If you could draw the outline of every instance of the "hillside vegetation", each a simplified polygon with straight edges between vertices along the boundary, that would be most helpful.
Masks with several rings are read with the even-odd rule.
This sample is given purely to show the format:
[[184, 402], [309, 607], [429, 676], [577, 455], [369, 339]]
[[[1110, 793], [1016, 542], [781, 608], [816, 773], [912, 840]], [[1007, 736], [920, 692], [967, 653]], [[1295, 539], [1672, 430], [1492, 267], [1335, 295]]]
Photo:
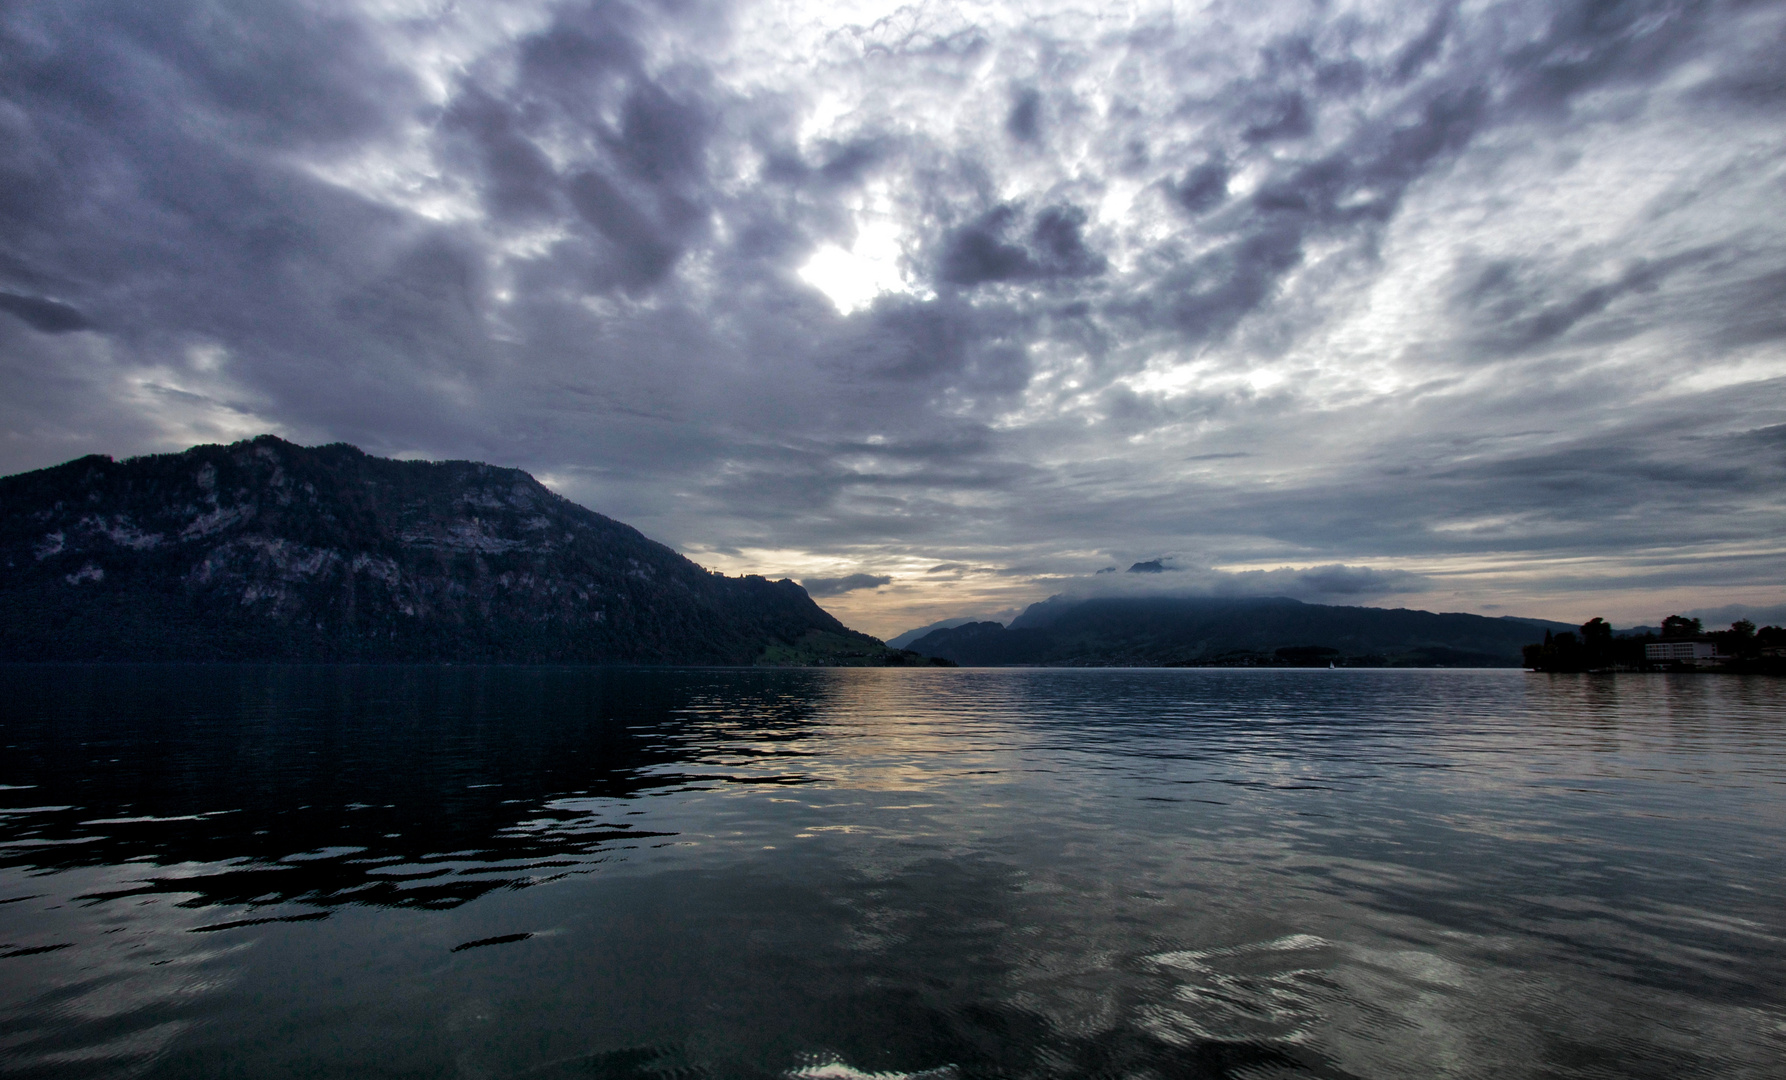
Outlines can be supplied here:
[[912, 662], [913, 658], [840, 624], [792, 581], [714, 574], [626, 525], [560, 498], [523, 471], [464, 461], [430, 462], [381, 459], [344, 444], [307, 448], [267, 435], [250, 441], [120, 461], [96, 455], [0, 480], [0, 658], [15, 660], [265, 660], [448, 661], [700, 664]]
[[934, 631], [909, 643], [912, 649], [968, 665], [1121, 666], [1520, 666], [1522, 647], [1551, 624], [1467, 614], [1309, 604], [1286, 598], [1150, 598], [1056, 599], [1031, 606], [1007, 627], [995, 622], [982, 622]]

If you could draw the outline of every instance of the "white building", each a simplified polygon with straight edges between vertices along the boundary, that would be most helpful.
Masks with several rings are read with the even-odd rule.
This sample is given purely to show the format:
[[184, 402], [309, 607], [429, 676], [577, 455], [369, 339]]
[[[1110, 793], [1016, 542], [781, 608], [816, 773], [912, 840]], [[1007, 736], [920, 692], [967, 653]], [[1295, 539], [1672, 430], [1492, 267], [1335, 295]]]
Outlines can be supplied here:
[[1652, 662], [1681, 662], [1694, 663], [1724, 659], [1717, 652], [1716, 646], [1712, 643], [1695, 641], [1664, 641], [1645, 644], [1645, 659]]

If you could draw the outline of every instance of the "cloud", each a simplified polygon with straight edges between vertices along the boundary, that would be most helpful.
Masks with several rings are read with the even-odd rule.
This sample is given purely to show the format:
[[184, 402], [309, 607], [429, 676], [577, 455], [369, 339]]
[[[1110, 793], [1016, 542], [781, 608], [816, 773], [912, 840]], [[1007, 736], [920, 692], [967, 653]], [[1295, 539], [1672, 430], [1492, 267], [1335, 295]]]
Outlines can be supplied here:
[[445, 115], [440, 129], [445, 142], [462, 135], [468, 142], [472, 160], [466, 164], [479, 184], [482, 201], [490, 214], [499, 219], [549, 216], [558, 208], [561, 180], [551, 159], [529, 135], [520, 109], [474, 86], [452, 103]]
[[[1767, 625], [1786, 626], [1786, 602], [1768, 605], [1731, 604], [1708, 608], [1694, 608], [1685, 613], [1691, 617], [1700, 618], [1708, 630], [1724, 629], [1734, 622], [1746, 619], [1759, 627]], [[1657, 616], [1656, 625], [1660, 625], [1660, 619], [1666, 616]]]
[[1286, 566], [1268, 570], [1228, 571], [1210, 568], [1162, 566], [1158, 559], [1135, 564], [1125, 575], [1107, 575], [1100, 571], [1084, 576], [1057, 581], [1055, 594], [1072, 599], [1106, 596], [1162, 595], [1167, 596], [1283, 596], [1314, 602], [1345, 604], [1431, 590], [1431, 577], [1403, 570], [1337, 564], [1296, 567]]
[[1041, 94], [1033, 88], [1026, 88], [1017, 94], [1005, 121], [1005, 129], [1013, 138], [1023, 142], [1036, 142], [1040, 134]]
[[72, 306], [45, 298], [26, 296], [0, 291], [0, 310], [12, 314], [34, 329], [44, 333], [57, 334], [89, 329], [93, 326], [80, 311]]
[[1240, 138], [1249, 143], [1266, 143], [1283, 140], [1302, 138], [1312, 133], [1313, 123], [1306, 98], [1300, 92], [1290, 91], [1249, 104], [1249, 116]]
[[858, 590], [877, 589], [891, 583], [892, 577], [885, 575], [873, 575], [862, 573], [857, 573], [838, 578], [811, 578], [803, 580], [800, 585], [811, 595], [817, 597], [834, 596]]
[[[1431, 586], [1430, 578], [1403, 570], [1383, 570], [1374, 568], [1329, 564], [1297, 570], [1251, 571], [1235, 575], [1240, 580], [1266, 582], [1281, 580], [1292, 582], [1291, 589], [1333, 597], [1369, 595], [1373, 596], [1421, 591]], [[1260, 575], [1257, 579], [1246, 576], [1255, 573]]]
[[[1786, 464], [1775, 437], [1786, 402], [1786, 226], [1777, 215], [1783, 11], [1778, 5], [1656, 0], [1614, 5], [1558, 0], [1346, 8], [1271, 2], [1226, 9], [928, 6], [865, 21], [820, 4], [561, 2], [449, 7], [419, 20], [374, 3], [248, 6], [21, 0], [0, 18], [0, 470], [34, 468], [85, 452], [136, 453], [267, 430], [387, 453], [486, 459], [554, 476], [565, 494], [740, 571], [780, 565], [897, 567], [901, 589], [832, 593], [858, 617], [910, 624], [1024, 604], [1077, 579], [1229, 588], [1208, 566], [1447, 567], [1470, 603], [1534, 603], [1546, 590], [1697, 588], [1708, 603], [1751, 600], [1777, 579]], [[1320, 597], [1390, 595], [1413, 579], [1267, 570], [1269, 586]], [[1154, 559], [1177, 552], [1176, 573], [1095, 573]], [[838, 266], [858, 270], [841, 305], [821, 277]], [[1002, 574], [919, 573], [937, 564], [1005, 568]]]
[[1210, 160], [1194, 167], [1178, 182], [1170, 187], [1172, 196], [1186, 211], [1194, 215], [1203, 213], [1220, 204], [1229, 194], [1230, 170], [1226, 163], [1218, 160]]
[[668, 274], [683, 252], [674, 239], [674, 231], [637, 206], [611, 181], [595, 172], [583, 172], [571, 178], [567, 185], [567, 194], [578, 213], [612, 244], [613, 259], [619, 280], [627, 285], [646, 286], [658, 283]]
[[1481, 327], [1476, 340], [1478, 351], [1495, 356], [1517, 355], [1562, 337], [1585, 321], [1604, 312], [1617, 301], [1632, 294], [1655, 294], [1669, 274], [1715, 253], [1691, 249], [1659, 261], [1639, 260], [1621, 270], [1611, 280], [1585, 287], [1557, 281], [1530, 282], [1521, 280], [1521, 268], [1508, 261], [1497, 261], [1479, 269], [1457, 294], [1457, 305]]
[[971, 286], [989, 283], [1102, 275], [1107, 265], [1105, 258], [1089, 249], [1082, 234], [1088, 216], [1083, 209], [1071, 205], [1046, 207], [1035, 215], [1023, 243], [1006, 239], [1020, 217], [1018, 208], [1004, 204], [950, 234], [945, 240], [939, 277], [949, 284]]

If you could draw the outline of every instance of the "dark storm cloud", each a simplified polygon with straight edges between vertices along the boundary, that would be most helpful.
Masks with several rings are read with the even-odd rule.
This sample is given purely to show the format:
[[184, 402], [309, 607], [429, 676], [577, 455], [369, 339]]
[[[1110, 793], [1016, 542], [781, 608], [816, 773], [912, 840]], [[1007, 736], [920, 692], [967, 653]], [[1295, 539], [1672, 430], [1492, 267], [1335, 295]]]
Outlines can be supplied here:
[[889, 152], [879, 139], [867, 137], [839, 145], [834, 143], [820, 147], [820, 158], [816, 164], [807, 164], [797, 151], [779, 145], [768, 154], [768, 165], [763, 171], [768, 179], [797, 184], [811, 180], [838, 186], [854, 186]]
[[[1285, 276], [1302, 266], [1309, 242], [1354, 234], [1371, 235], [1396, 216], [1409, 187], [1449, 163], [1482, 131], [1528, 109], [1555, 113], [1579, 95], [1610, 83], [1659, 77], [1694, 53], [1690, 44], [1706, 6], [1687, 3], [1615, 4], [1560, 4], [1536, 40], [1515, 49], [1497, 64], [1442, 72], [1414, 94], [1403, 115], [1366, 123], [1337, 150], [1314, 157], [1275, 161], [1246, 206], [1213, 223], [1229, 238], [1215, 249], [1163, 275], [1150, 305], [1160, 318], [1197, 338], [1220, 338], [1269, 299]], [[1306, 89], [1242, 90], [1246, 103], [1236, 121], [1242, 143], [1264, 143], [1300, 139], [1314, 130]], [[1453, 16], [1447, 7], [1394, 58], [1386, 82], [1405, 83], [1433, 62], [1451, 33]], [[1300, 77], [1313, 89], [1330, 68], [1303, 40], [1266, 49], [1264, 87], [1276, 87], [1288, 77]], [[1194, 215], [1210, 210], [1227, 194], [1227, 165], [1211, 159], [1168, 186], [1172, 197]], [[1644, 286], [1641, 280], [1586, 293], [1523, 327], [1534, 345], [1604, 306], [1620, 292]], [[1512, 85], [1498, 97], [1491, 88], [1504, 78]]]
[[[1705, 393], [1648, 414], [1572, 432], [1529, 433], [1501, 447], [1438, 437], [1398, 448], [1390, 460], [1406, 463], [1358, 473], [1341, 484], [1274, 494], [1208, 490], [1196, 501], [1206, 515], [1245, 520], [1251, 527], [1304, 544], [1314, 542], [1317, 527], [1331, 543], [1362, 544], [1394, 556], [1476, 550], [1514, 538], [1531, 549], [1574, 558], [1604, 552], [1612, 535], [1629, 548], [1666, 548], [1714, 539], [1737, 544], [1766, 540], [1778, 512], [1777, 491], [1786, 490], [1786, 456], [1768, 443], [1764, 430], [1705, 436], [1707, 424], [1740, 411], [1739, 396], [1758, 393], [1769, 399], [1783, 387], [1776, 383]], [[1546, 386], [1537, 383], [1501, 404], [1510, 413], [1545, 396]], [[1166, 504], [1155, 512], [1166, 517], [1183, 509]]]
[[1035, 142], [1040, 134], [1042, 97], [1033, 87], [1019, 92], [1006, 118], [1005, 129], [1013, 138], [1023, 142]]
[[620, 280], [629, 285], [651, 285], [663, 280], [682, 253], [681, 247], [672, 239], [676, 231], [635, 205], [614, 183], [595, 172], [585, 172], [572, 177], [568, 186], [570, 201], [580, 215], [615, 247], [614, 261]]
[[1022, 215], [1017, 207], [1006, 205], [995, 208], [969, 224], [953, 231], [945, 240], [940, 269], [940, 279], [953, 285], [972, 286], [986, 283], [1097, 276], [1107, 268], [1106, 260], [1088, 247], [1082, 232], [1088, 217], [1083, 209], [1070, 205], [1045, 207], [1033, 216], [1025, 237], [1013, 239]]
[[[1137, 571], [1142, 577], [1112, 574], [1102, 570], [1056, 585], [1057, 594], [1069, 597], [1158, 595], [1163, 596], [1284, 596], [1307, 601], [1342, 603], [1423, 591], [1431, 586], [1430, 578], [1409, 572], [1335, 563], [1304, 568], [1285, 567], [1268, 570], [1227, 571], [1200, 567], [1167, 567]], [[1136, 566], [1158, 566], [1157, 559]]]
[[813, 578], [803, 579], [800, 583], [811, 596], [818, 597], [834, 596], [858, 590], [879, 588], [890, 584], [892, 580], [891, 576], [858, 573], [838, 578]]
[[[1405, 571], [1395, 570], [1386, 571], [1373, 568], [1331, 564], [1294, 571], [1294, 577], [1300, 588], [1327, 596], [1344, 596], [1377, 595], [1418, 591], [1429, 584], [1428, 579]], [[1263, 571], [1267, 575], [1273, 572]]]
[[[1488, 94], [1476, 86], [1441, 90], [1420, 105], [1409, 119], [1365, 130], [1336, 152], [1272, 171], [1247, 202], [1213, 224], [1228, 238], [1217, 248], [1162, 275], [1151, 300], [1156, 316], [1196, 338], [1220, 338], [1272, 296], [1282, 277], [1302, 265], [1307, 244], [1312, 240], [1374, 230], [1393, 218], [1409, 186], [1468, 143], [1487, 118]], [[1205, 162], [1173, 191], [1184, 208], [1196, 213], [1215, 205], [1227, 188], [1225, 166]]]
[[1458, 291], [1455, 301], [1469, 319], [1480, 326], [1475, 347], [1484, 354], [1500, 356], [1518, 355], [1563, 336], [1584, 321], [1607, 310], [1615, 302], [1633, 294], [1655, 294], [1670, 273], [1703, 260], [1713, 253], [1698, 249], [1657, 261], [1638, 260], [1604, 283], [1584, 287], [1557, 280], [1525, 281], [1518, 266], [1502, 260], [1479, 269]]
[[1181, 181], [1171, 187], [1171, 195], [1184, 209], [1194, 215], [1204, 213], [1227, 199], [1230, 171], [1226, 163], [1218, 160], [1211, 160], [1198, 165], [1187, 173]]
[[916, 8], [842, 24], [825, 7], [552, 2], [401, 17], [368, 5], [32, 2], [0, 7], [0, 419], [10, 469], [94, 450], [124, 453], [275, 428], [297, 437], [521, 465], [668, 540], [727, 553], [810, 551], [817, 566], [1003, 566], [1046, 577], [1175, 557], [1176, 574], [1102, 575], [1135, 585], [1186, 580], [1208, 564], [1318, 564], [1303, 577], [1246, 578], [1311, 596], [1384, 595], [1418, 582], [1344, 561], [1749, 543], [1777, 532], [1786, 254], [1776, 215], [1784, 23], [1777, 5], [1650, 0], [1381, 6], [1336, 16], [1321, 7], [1255, 5], [1223, 17], [1141, 14], [1117, 33], [1110, 14]]
[[[521, 42], [520, 83], [506, 89], [506, 101], [475, 81], [465, 86], [449, 110], [448, 122], [472, 134], [480, 149], [484, 201], [495, 213], [551, 213], [561, 197], [603, 241], [590, 285], [599, 290], [618, 285], [635, 291], [661, 284], [691, 244], [699, 241], [708, 225], [706, 155], [711, 123], [705, 103], [694, 92], [674, 92], [643, 73], [639, 48], [630, 38], [633, 20], [624, 4], [568, 8], [549, 28]], [[537, 140], [569, 130], [600, 148], [562, 179]]]
[[493, 215], [503, 218], [546, 215], [556, 209], [560, 178], [550, 159], [528, 135], [519, 109], [474, 87], [455, 100], [443, 118], [443, 133], [463, 132], [473, 146], [485, 205]]
[[1739, 620], [1746, 619], [1757, 626], [1774, 625], [1786, 626], [1786, 604], [1759, 606], [1732, 604], [1713, 608], [1693, 609], [1683, 614], [1701, 619], [1708, 630], [1722, 629]]
[[1660, 80], [1673, 66], [1698, 55], [1704, 21], [1724, 6], [1695, 0], [1574, 0], [1555, 5], [1537, 39], [1512, 50], [1505, 60], [1505, 70], [1515, 80], [1508, 97], [1510, 106], [1555, 113], [1567, 109], [1575, 98], [1589, 91], [1619, 82]]
[[45, 298], [27, 296], [0, 291], [0, 310], [10, 313], [38, 331], [54, 334], [89, 329], [92, 325], [80, 311], [72, 306]]
[[1019, 313], [976, 308], [958, 301], [942, 300], [931, 302], [888, 302], [859, 324], [840, 347], [850, 369], [896, 386], [920, 382], [934, 387], [952, 385], [981, 392], [1008, 393], [1021, 389], [1030, 379], [1030, 361], [1022, 344], [1028, 323]]
[[1241, 138], [1248, 143], [1264, 143], [1302, 138], [1312, 133], [1313, 120], [1307, 100], [1301, 92], [1290, 91], [1255, 102], [1248, 110]]
[[[20, 139], [6, 156], [12, 197], [0, 201], [0, 284], [28, 294], [39, 281], [113, 335], [107, 344], [123, 367], [162, 365], [191, 345], [212, 344], [244, 356], [243, 377], [282, 400], [283, 422], [298, 427], [317, 421], [365, 431], [351, 417], [356, 408], [399, 407], [339, 368], [379, 360], [379, 344], [350, 340], [343, 301], [390, 270], [416, 226], [289, 163], [291, 154], [350, 154], [360, 142], [390, 132], [405, 107], [416, 102], [412, 78], [385, 60], [360, 21], [268, 4], [219, 13], [206, 5], [75, 4], [10, 6], [0, 21], [0, 97]], [[82, 383], [105, 368], [61, 353], [45, 355]], [[117, 391], [101, 385], [70, 386], [70, 393], [108, 400]], [[363, 372], [366, 384], [404, 383], [404, 372]], [[404, 391], [413, 404], [427, 397]]]
[[1786, 267], [1729, 284], [1727, 294], [1728, 309], [1719, 313], [1721, 326], [1717, 333], [1718, 343], [1727, 347], [1757, 344], [1786, 338]]
[[1020, 244], [1009, 242], [1005, 237], [1016, 217], [1015, 208], [1006, 206], [994, 209], [976, 221], [957, 230], [946, 240], [940, 268], [940, 278], [950, 283], [970, 286], [988, 282], [1025, 279], [1036, 276], [1037, 268], [1028, 251]]
[[708, 122], [700, 106], [678, 100], [653, 82], [641, 82], [624, 101], [619, 129], [609, 141], [617, 156], [634, 175], [647, 182], [666, 188], [699, 185], [705, 178], [703, 155]]
[[1442, 5], [1433, 15], [1424, 30], [1396, 51], [1390, 67], [1390, 81], [1395, 84], [1404, 84], [1418, 74], [1439, 56], [1451, 31], [1456, 11], [1455, 2]]

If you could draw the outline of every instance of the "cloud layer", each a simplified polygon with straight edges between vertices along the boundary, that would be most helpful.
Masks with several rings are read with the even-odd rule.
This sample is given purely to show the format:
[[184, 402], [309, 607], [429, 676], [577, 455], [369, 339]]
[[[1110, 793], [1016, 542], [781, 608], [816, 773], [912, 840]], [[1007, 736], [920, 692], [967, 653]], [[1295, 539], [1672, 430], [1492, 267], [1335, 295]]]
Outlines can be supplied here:
[[1144, 4], [344, 3], [232, 5], [21, 0], [0, 12], [0, 465], [11, 472], [94, 451], [127, 454], [258, 433], [516, 465], [718, 568], [789, 574], [810, 581], [845, 620], [882, 634], [961, 612], [1003, 610], [1098, 578], [1097, 569], [1166, 558], [1201, 580], [1457, 609], [1654, 622], [1663, 607], [1783, 601], [1786, 519], [1786, 8], [1770, 3], [1625, 2]]

